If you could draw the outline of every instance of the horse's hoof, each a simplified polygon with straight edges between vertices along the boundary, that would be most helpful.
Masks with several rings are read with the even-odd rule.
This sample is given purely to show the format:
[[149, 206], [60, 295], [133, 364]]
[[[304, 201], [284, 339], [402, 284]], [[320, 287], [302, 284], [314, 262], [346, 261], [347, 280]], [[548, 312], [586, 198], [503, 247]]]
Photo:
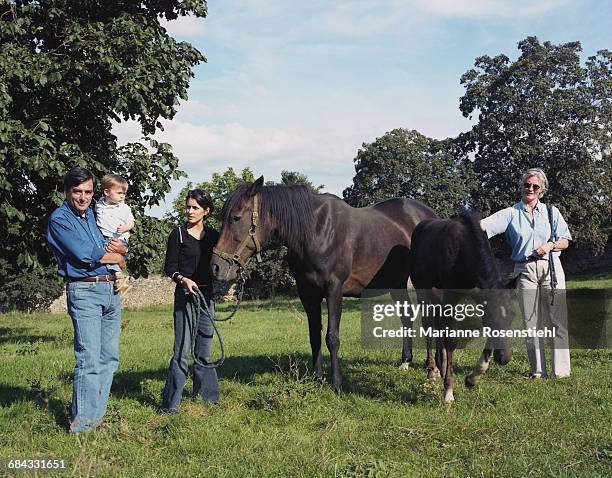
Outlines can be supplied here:
[[453, 403], [454, 401], [454, 397], [453, 390], [447, 390], [444, 395], [444, 402], [448, 404]]
[[465, 379], [465, 386], [469, 388], [472, 388], [476, 386], [478, 382], [479, 379], [480, 378], [472, 375], [468, 375]]
[[399, 367], [400, 370], [409, 370], [411, 367], [411, 362], [402, 362]]
[[435, 380], [436, 380], [441, 377], [440, 371], [436, 368], [432, 370], [428, 370], [428, 372], [427, 379], [432, 381]]

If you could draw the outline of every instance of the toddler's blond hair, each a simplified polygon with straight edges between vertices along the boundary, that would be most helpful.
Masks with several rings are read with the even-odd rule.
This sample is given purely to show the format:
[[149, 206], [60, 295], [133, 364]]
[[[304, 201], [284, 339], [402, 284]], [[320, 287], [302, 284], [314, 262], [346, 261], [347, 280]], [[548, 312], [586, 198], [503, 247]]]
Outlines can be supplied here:
[[110, 173], [105, 175], [101, 180], [101, 186], [103, 190], [111, 189], [114, 187], [122, 187], [127, 193], [128, 187], [128, 183], [124, 178], [117, 174]]

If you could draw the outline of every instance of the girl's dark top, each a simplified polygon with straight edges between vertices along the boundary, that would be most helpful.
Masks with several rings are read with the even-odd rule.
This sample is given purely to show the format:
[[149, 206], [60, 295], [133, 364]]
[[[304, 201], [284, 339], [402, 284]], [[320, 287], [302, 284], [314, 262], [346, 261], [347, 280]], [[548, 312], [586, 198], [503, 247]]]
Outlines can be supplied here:
[[[174, 279], [179, 274], [191, 279], [199, 286], [204, 286], [202, 291], [206, 294], [212, 293], [212, 276], [210, 270], [210, 263], [213, 248], [217, 242], [220, 234], [214, 229], [205, 226], [205, 235], [200, 241], [189, 234], [186, 227], [180, 225], [180, 233], [179, 228], [175, 228], [169, 236], [166, 253], [164, 270], [167, 275]], [[177, 284], [177, 287], [183, 287]]]

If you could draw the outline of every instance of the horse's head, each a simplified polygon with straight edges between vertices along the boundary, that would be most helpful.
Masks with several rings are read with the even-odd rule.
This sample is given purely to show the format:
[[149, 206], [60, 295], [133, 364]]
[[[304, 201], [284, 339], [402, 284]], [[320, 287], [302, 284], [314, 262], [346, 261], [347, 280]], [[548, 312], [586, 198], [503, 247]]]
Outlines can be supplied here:
[[264, 180], [263, 175], [253, 183], [242, 185], [233, 192], [225, 203], [222, 212], [222, 225], [218, 242], [213, 250], [213, 256], [211, 260], [211, 271], [216, 279], [230, 281], [236, 279], [239, 269], [244, 267], [253, 254], [257, 255], [257, 260], [261, 261], [260, 252], [263, 245], [268, 241], [270, 234], [270, 225], [261, 221], [261, 197], [260, 193]]

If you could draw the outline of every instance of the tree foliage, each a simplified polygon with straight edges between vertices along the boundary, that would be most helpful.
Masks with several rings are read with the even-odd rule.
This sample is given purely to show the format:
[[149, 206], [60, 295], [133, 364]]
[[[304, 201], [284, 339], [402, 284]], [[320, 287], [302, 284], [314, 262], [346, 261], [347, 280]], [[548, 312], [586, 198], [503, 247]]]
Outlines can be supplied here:
[[207, 224], [215, 229], [220, 230], [221, 222], [220, 214], [224, 203], [234, 189], [242, 182], [252, 182], [255, 180], [251, 168], [244, 168], [238, 175], [232, 167], [228, 167], [223, 173], [213, 173], [210, 181], [204, 181], [195, 185], [189, 181], [186, 186], [182, 188], [178, 195], [174, 200], [172, 204], [172, 209], [165, 217], [176, 225], [182, 224], [186, 221], [185, 208], [185, 199], [189, 190], [196, 188], [202, 189], [207, 191], [212, 195], [214, 206], [214, 211], [207, 220]]
[[324, 185], [316, 185], [304, 174], [299, 172], [286, 170], [281, 170], [281, 179], [279, 183], [274, 182], [270, 182], [267, 184], [273, 185], [277, 184], [289, 186], [292, 185], [303, 185], [307, 187], [311, 192], [315, 194], [320, 193], [324, 189]]
[[580, 244], [600, 251], [607, 239], [607, 227], [612, 211], [611, 198], [612, 164], [611, 160], [612, 108], [612, 54], [606, 49], [588, 58], [585, 67], [580, 62], [581, 44], [577, 42], [555, 45], [549, 42], [541, 44], [536, 37], [529, 37], [517, 44], [521, 53], [516, 62], [503, 55], [476, 58], [475, 68], [469, 70], [460, 79], [466, 91], [460, 101], [460, 110], [466, 118], [477, 116], [477, 122], [469, 132], [460, 136], [457, 142], [466, 156], [473, 159], [472, 164], [477, 183], [471, 191], [470, 202], [486, 214], [511, 205], [520, 197], [517, 188], [521, 173], [531, 167], [540, 167], [546, 172], [551, 187], [545, 199], [557, 205], [570, 225], [574, 238]]
[[56, 271], [52, 268], [39, 268], [25, 274], [4, 258], [0, 257], [0, 314], [13, 310], [20, 310], [30, 312], [47, 309], [62, 292], [63, 288], [61, 282], [57, 280]]
[[469, 168], [457, 153], [452, 140], [437, 140], [429, 138], [414, 130], [395, 129], [378, 138], [372, 143], [364, 143], [354, 160], [356, 173], [352, 185], [344, 191], [343, 196], [348, 203], [356, 207], [363, 207], [391, 197], [407, 197], [419, 200], [431, 207], [441, 216], [447, 217], [452, 215], [466, 204], [471, 176]]
[[[176, 158], [167, 144], [148, 140], [161, 127], [160, 120], [174, 117], [179, 98], [186, 99], [193, 66], [206, 59], [190, 44], [175, 41], [160, 23], [160, 19], [172, 20], [182, 15], [206, 16], [206, 3], [202, 0], [162, 0], [87, 2], [72, 0], [44, 1], [25, 0], [0, 2], [0, 229], [5, 231], [5, 247], [1, 255], [14, 270], [42, 268], [52, 265], [52, 255], [44, 240], [47, 216], [63, 201], [62, 178], [70, 168], [77, 165], [91, 169], [98, 177], [109, 172], [116, 172], [125, 176], [130, 186], [129, 194], [138, 219], [136, 231], [151, 222], [143, 216], [146, 206], [157, 204], [170, 188], [169, 182], [181, 176]], [[133, 119], [140, 123], [146, 146], [140, 144], [132, 144], [119, 148], [112, 130], [113, 121]], [[135, 251], [130, 258], [138, 274], [146, 274], [146, 268], [140, 267], [149, 260]], [[138, 239], [147, 241], [147, 235], [140, 234]]]

